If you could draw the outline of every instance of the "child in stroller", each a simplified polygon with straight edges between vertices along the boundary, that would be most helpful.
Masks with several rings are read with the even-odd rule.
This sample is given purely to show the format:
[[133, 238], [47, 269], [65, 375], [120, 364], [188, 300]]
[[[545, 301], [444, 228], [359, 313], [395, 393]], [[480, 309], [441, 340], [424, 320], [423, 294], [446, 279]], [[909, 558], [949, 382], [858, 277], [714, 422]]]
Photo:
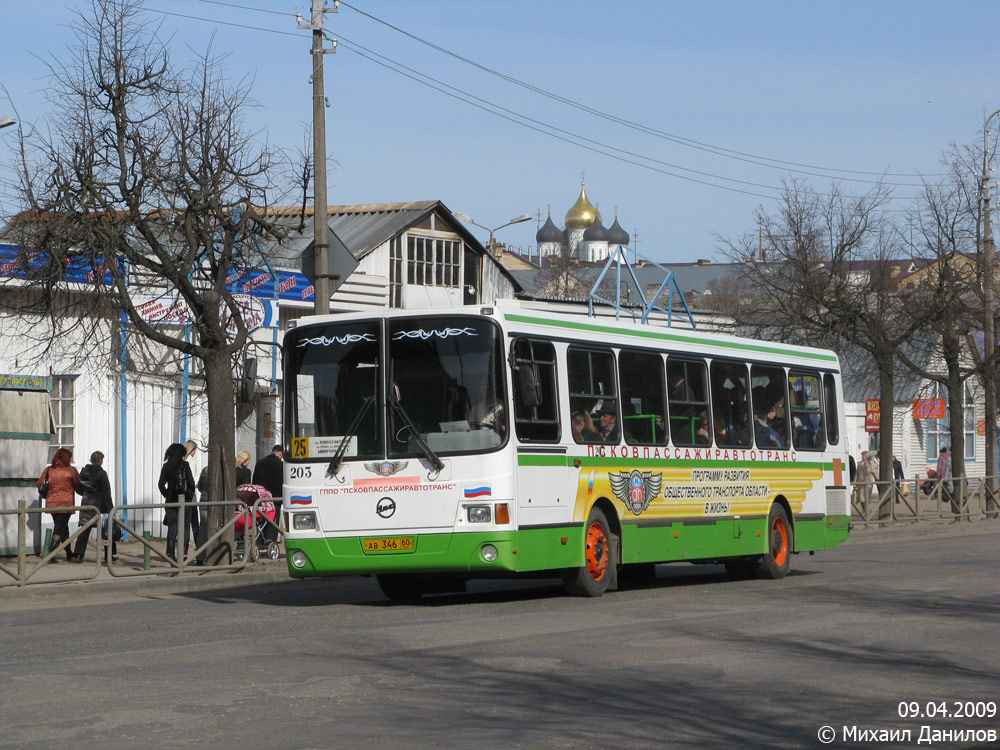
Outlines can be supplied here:
[[[248, 513], [239, 507], [236, 512], [237, 518], [234, 527], [236, 535], [235, 559], [242, 559], [246, 553], [246, 537], [249, 532], [253, 541], [250, 550], [251, 560], [256, 560], [264, 553], [273, 560], [277, 560], [280, 555], [280, 547], [277, 542], [270, 539], [267, 530], [269, 525], [267, 521], [277, 523], [277, 510], [275, 504], [269, 499], [273, 496], [265, 487], [255, 484], [245, 484], [237, 486], [237, 497], [250, 508], [261, 499], [253, 524], [248, 524]], [[248, 525], [253, 527], [248, 529]]]

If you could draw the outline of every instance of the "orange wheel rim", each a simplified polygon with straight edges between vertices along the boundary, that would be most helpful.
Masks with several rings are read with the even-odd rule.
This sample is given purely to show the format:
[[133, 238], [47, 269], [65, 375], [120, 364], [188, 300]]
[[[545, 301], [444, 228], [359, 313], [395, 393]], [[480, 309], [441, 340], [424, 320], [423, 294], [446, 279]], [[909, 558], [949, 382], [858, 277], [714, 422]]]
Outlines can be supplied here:
[[783, 567], [787, 561], [789, 552], [789, 533], [787, 525], [784, 519], [780, 517], [776, 517], [772, 522], [771, 531], [771, 551], [775, 564], [779, 567]]
[[596, 581], [601, 580], [606, 572], [608, 564], [608, 540], [606, 532], [602, 524], [595, 522], [588, 527], [586, 535], [586, 559], [588, 572], [592, 579]]

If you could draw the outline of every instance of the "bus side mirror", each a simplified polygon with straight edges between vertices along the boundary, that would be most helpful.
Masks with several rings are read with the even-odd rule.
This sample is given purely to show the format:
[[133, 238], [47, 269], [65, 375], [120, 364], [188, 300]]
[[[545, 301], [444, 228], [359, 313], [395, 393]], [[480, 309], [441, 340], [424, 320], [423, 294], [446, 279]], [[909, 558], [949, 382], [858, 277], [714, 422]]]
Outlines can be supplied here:
[[535, 407], [541, 404], [541, 391], [536, 369], [534, 365], [520, 365], [517, 370], [518, 376], [518, 396], [519, 400], [524, 407]]

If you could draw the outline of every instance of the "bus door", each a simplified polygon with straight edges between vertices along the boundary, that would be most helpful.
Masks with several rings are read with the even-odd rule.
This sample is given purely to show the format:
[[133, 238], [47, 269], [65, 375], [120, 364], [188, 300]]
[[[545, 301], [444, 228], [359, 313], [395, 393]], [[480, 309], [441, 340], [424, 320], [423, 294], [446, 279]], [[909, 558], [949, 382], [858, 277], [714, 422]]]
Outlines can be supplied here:
[[575, 497], [575, 482], [571, 486], [566, 446], [561, 444], [555, 349], [551, 342], [537, 339], [519, 338], [513, 342], [510, 360], [512, 371], [515, 433], [517, 438], [517, 489], [519, 526], [565, 523], [572, 515]]

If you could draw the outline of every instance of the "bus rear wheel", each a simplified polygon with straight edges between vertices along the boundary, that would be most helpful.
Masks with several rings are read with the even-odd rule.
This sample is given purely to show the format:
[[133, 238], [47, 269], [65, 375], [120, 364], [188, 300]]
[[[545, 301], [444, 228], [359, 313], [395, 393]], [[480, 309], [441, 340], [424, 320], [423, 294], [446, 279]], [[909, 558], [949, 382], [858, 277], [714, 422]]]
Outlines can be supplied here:
[[591, 512], [585, 528], [584, 541], [584, 551], [585, 563], [583, 567], [569, 569], [564, 576], [564, 584], [569, 594], [584, 597], [599, 597], [607, 590], [612, 577], [612, 570], [618, 561], [612, 559], [615, 547], [611, 530], [604, 512], [600, 508], [594, 507]]
[[377, 574], [376, 578], [380, 589], [385, 596], [392, 601], [402, 603], [416, 603], [426, 591], [426, 582], [417, 574]]
[[791, 555], [793, 547], [792, 529], [786, 511], [782, 505], [775, 503], [772, 507], [768, 517], [768, 551], [757, 559], [753, 566], [753, 571], [756, 578], [763, 579], [780, 579], [785, 577], [790, 569]]

